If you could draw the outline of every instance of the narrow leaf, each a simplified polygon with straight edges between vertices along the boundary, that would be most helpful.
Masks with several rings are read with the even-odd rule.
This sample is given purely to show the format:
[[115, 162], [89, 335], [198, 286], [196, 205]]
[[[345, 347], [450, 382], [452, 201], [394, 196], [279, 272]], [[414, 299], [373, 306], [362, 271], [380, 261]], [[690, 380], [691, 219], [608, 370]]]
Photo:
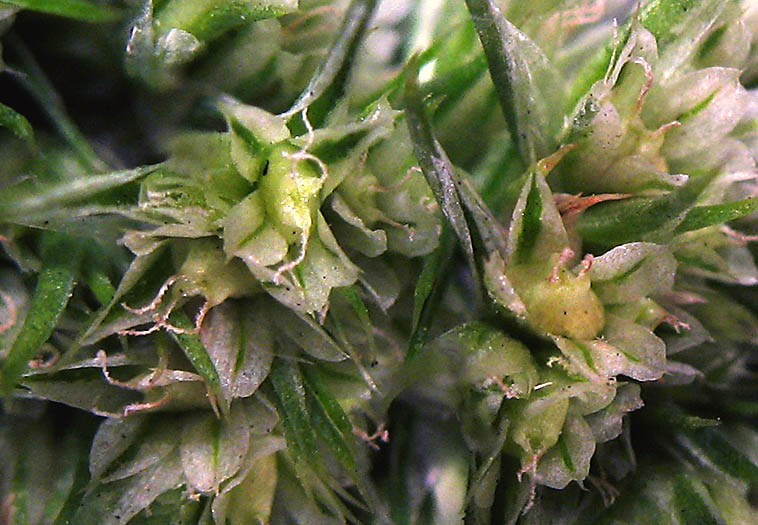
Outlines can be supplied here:
[[490, 71], [511, 135], [518, 144], [522, 157], [526, 163], [533, 163], [553, 152], [557, 144], [554, 138], [561, 123], [562, 94], [557, 73], [534, 42], [506, 19], [495, 0], [466, 0], [486, 56]]
[[86, 271], [85, 278], [87, 285], [95, 297], [101, 305], [106, 305], [112, 300], [116, 290], [110, 280], [110, 279], [102, 269], [98, 268], [91, 268]]
[[309, 120], [315, 126], [320, 125], [328, 113], [345, 92], [347, 82], [357, 50], [374, 10], [377, 0], [353, 0], [347, 10], [342, 26], [338, 32], [338, 36], [331, 48], [325, 60], [320, 66], [305, 89], [286, 114], [293, 115], [309, 107]]
[[676, 479], [674, 483], [674, 506], [678, 513], [682, 523], [688, 524], [717, 525], [723, 522], [714, 513], [709, 506], [704, 500], [703, 493], [707, 494], [707, 489], [700, 483], [696, 484], [695, 480], [681, 473]]
[[287, 443], [289, 448], [297, 460], [307, 464], [319, 456], [315, 437], [311, 423], [306, 401], [305, 388], [302, 375], [296, 365], [278, 359], [275, 363], [271, 373], [271, 379], [281, 411], [281, 420], [284, 426]]
[[407, 122], [415, 153], [426, 179], [447, 219], [457, 236], [474, 275], [474, 281], [478, 282], [476, 266], [471, 235], [466, 219], [457, 188], [462, 182], [444, 151], [434, 135], [419, 91], [417, 71], [408, 75], [405, 86], [406, 110]]
[[412, 332], [405, 360], [411, 360], [420, 353], [426, 342], [429, 329], [435, 313], [440, 304], [438, 299], [444, 288], [444, 277], [450, 265], [455, 246], [450, 227], [444, 227], [439, 244], [435, 251], [425, 257], [421, 273], [416, 284], [414, 292], [414, 302]]
[[433, 291], [438, 284], [442, 269], [448, 260], [453, 247], [450, 236], [450, 230], [446, 228], [443, 232], [438, 247], [430, 254], [424, 257], [422, 269], [415, 286], [414, 293], [414, 301], [412, 331], [417, 329], [422, 311]]
[[675, 233], [682, 233], [699, 229], [714, 225], [720, 224], [743, 217], [750, 214], [758, 208], [758, 198], [750, 198], [742, 200], [713, 205], [703, 206], [697, 206], [691, 209], [681, 223], [675, 228]]
[[3, 3], [22, 8], [75, 19], [88, 22], [104, 22], [116, 20], [122, 16], [121, 11], [115, 8], [110, 6], [84, 0], [4, 0]]
[[717, 419], [711, 419], [690, 415], [674, 405], [666, 405], [658, 407], [653, 407], [645, 411], [645, 415], [654, 420], [655, 424], [661, 427], [666, 427], [690, 430], [702, 428], [719, 426], [722, 422]]
[[153, 172], [156, 168], [154, 165], [130, 170], [119, 171], [101, 175], [87, 176], [82, 176], [73, 180], [30, 187], [25, 186], [6, 189], [0, 197], [0, 220], [7, 222], [23, 221], [25, 217], [60, 208], [69, 204], [89, 198], [95, 195], [140, 179]]
[[623, 243], [641, 240], [666, 240], [685, 219], [686, 215], [711, 179], [707, 176], [700, 175], [681, 187], [662, 197], [656, 198], [633, 198], [617, 201], [602, 203], [587, 209], [578, 221], [578, 229], [584, 239], [589, 242], [607, 246], [613, 246]]
[[[115, 292], [109, 302], [96, 313], [87, 327], [77, 341], [77, 345], [84, 345], [91, 344], [119, 330], [108, 326], [107, 320], [115, 305], [131, 291], [140, 284], [150, 280], [151, 273], [162, 263], [166, 261], [165, 254], [165, 243], [157, 242], [143, 253], [137, 255], [132, 261], [122, 278]], [[74, 357], [75, 352], [71, 352], [69, 357]], [[64, 356], [63, 362], [70, 361]]]
[[355, 286], [337, 288], [336, 291], [342, 295], [350, 305], [357, 316], [366, 334], [373, 355], [376, 355], [374, 332], [373, 325], [371, 321], [368, 309], [365, 303], [358, 292]]
[[[198, 334], [190, 333], [172, 334], [172, 336], [184, 353], [198, 374], [203, 378], [214, 393], [221, 396], [221, 385], [218, 372], [206, 348]], [[180, 309], [175, 309], [169, 317], [170, 322], [178, 327], [186, 330], [193, 328], [193, 324], [185, 313]]]
[[82, 427], [78, 425], [72, 425], [76, 432], [82, 450], [77, 454], [68, 453], [67, 456], [71, 456], [71, 460], [76, 462], [75, 469], [72, 473], [73, 477], [71, 484], [67, 489], [68, 494], [67, 498], [58, 509], [56, 514], [49, 505], [48, 507], [51, 511], [47, 516], [46, 522], [58, 525], [66, 525], [70, 524], [73, 516], [80, 504], [81, 499], [84, 494], [86, 484], [89, 478], [87, 448], [90, 442], [89, 435], [82, 436]]
[[308, 315], [296, 312], [277, 303], [271, 307], [277, 312], [272, 316], [276, 326], [306, 352], [316, 358], [328, 361], [342, 361], [348, 357], [337, 342], [324, 328]]
[[7, 106], [0, 103], [0, 126], [3, 126], [7, 128], [20, 139], [30, 141], [28, 140], [33, 140], [33, 130], [29, 122], [24, 116]]
[[357, 486], [367, 503], [372, 503], [372, 495], [369, 488], [370, 486], [359, 471], [355, 456], [353, 427], [343, 409], [324, 383], [324, 379], [315, 368], [309, 367], [304, 369], [303, 373], [305, 380], [306, 391], [310, 394], [312, 410], [311, 414], [314, 427], [351, 479]]
[[696, 459], [706, 462], [727, 474], [749, 483], [758, 483], [758, 466], [742, 453], [734, 447], [718, 432], [709, 428], [702, 428], [683, 432], [678, 438], [679, 443]]
[[5, 395], [9, 394], [41, 346], [51, 336], [56, 325], [68, 302], [74, 287], [74, 277], [77, 270], [82, 251], [81, 244], [58, 234], [46, 234], [44, 239], [42, 268], [39, 274], [35, 291], [22, 328], [2, 365], [0, 388]]

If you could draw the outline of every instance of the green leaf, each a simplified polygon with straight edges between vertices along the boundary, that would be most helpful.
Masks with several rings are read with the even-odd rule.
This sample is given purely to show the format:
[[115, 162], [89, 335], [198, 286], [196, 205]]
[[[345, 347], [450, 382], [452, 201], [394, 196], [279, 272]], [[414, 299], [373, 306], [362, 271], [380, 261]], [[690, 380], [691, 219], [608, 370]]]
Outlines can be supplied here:
[[682, 233], [708, 227], [713, 225], [722, 224], [748, 215], [758, 208], [758, 198], [753, 198], [713, 205], [703, 206], [697, 206], [691, 209], [683, 220], [676, 228], [674, 233]]
[[676, 260], [667, 247], [651, 243], [638, 242], [619, 245], [595, 259], [589, 273], [594, 291], [605, 304], [623, 304], [641, 300], [647, 297], [669, 292], [673, 287], [677, 264]]
[[[318, 402], [319, 407], [329, 419], [330, 423], [339, 434], [342, 442], [340, 446], [350, 454], [351, 458], [344, 458], [348, 462], [352, 464], [352, 468], [355, 468], [355, 463], [350, 452], [350, 444], [353, 439], [353, 426], [341, 406], [325, 384], [325, 379], [319, 371], [313, 367], [307, 367], [303, 370], [303, 374], [307, 391], [311, 392], [314, 397]], [[343, 458], [338, 458], [342, 461]]]
[[[155, 243], [144, 252], [135, 257], [123, 275], [115, 292], [110, 301], [99, 310], [91, 319], [87, 327], [77, 340], [77, 346], [91, 344], [124, 328], [124, 326], [119, 327], [109, 326], [110, 317], [116, 304], [136, 288], [151, 280], [156, 275], [160, 276], [161, 270], [160, 266], [166, 263], [166, 244], [162, 241]], [[149, 291], [154, 295], [155, 289]], [[67, 361], [66, 355], [62, 361]]]
[[344, 287], [336, 288], [335, 291], [343, 296], [357, 316], [366, 334], [369, 344], [369, 346], [372, 351], [372, 355], [376, 355], [374, 331], [373, 325], [371, 321], [368, 309], [365, 303], [358, 292], [355, 286]]
[[321, 373], [314, 367], [306, 367], [303, 371], [306, 389], [309, 394], [312, 420], [314, 427], [351, 479], [356, 485], [367, 503], [375, 506], [370, 486], [363, 473], [359, 469], [355, 456], [355, 438], [353, 432], [353, 427], [342, 407], [329, 390]]
[[[110, 464], [100, 478], [91, 482], [91, 489], [101, 484], [105, 484], [128, 478], [142, 472], [166, 459], [172, 453], [176, 450], [177, 442], [176, 432], [182, 428], [181, 422], [177, 427], [177, 420], [169, 417], [164, 419], [152, 418], [145, 418], [145, 423], [141, 426], [137, 435], [127, 433], [131, 430], [126, 424], [122, 426], [127, 437], [125, 441], [133, 440], [129, 447]], [[123, 447], [126, 443], [118, 443], [120, 435], [113, 438], [119, 445], [115, 449]]]
[[471, 235], [458, 190], [462, 182], [440, 144], [434, 136], [420, 93], [416, 71], [409, 74], [405, 86], [406, 118], [415, 154], [426, 179], [451, 227], [456, 234], [474, 275], [474, 281], [479, 282]]
[[450, 227], [444, 227], [439, 244], [435, 251], [425, 257], [420, 275], [416, 283], [414, 291], [414, 299], [412, 331], [406, 356], [406, 360], [410, 360], [419, 355], [426, 342], [429, 329], [440, 303], [439, 298], [445, 287], [444, 277], [450, 266], [455, 244]]
[[[545, 179], [545, 175], [552, 161], [546, 159], [528, 174], [522, 188], [521, 193], [514, 209], [508, 235], [507, 252], [509, 264], [521, 264], [531, 261], [543, 266], [551, 264], [549, 258], [561, 253], [570, 243], [560, 214], [557, 209], [553, 195]], [[563, 153], [559, 152], [554, 155], [561, 158]]]
[[344, 95], [352, 66], [360, 43], [366, 31], [368, 23], [374, 11], [376, 0], [353, 0], [347, 10], [342, 26], [338, 32], [338, 36], [324, 61], [319, 67], [307, 86], [286, 114], [292, 116], [308, 107], [308, 118], [312, 125], [316, 127], [320, 126], [329, 112]]
[[165, 492], [152, 503], [149, 508], [143, 510], [128, 523], [131, 525], [188, 525], [197, 523], [204, 503], [202, 499], [195, 500], [187, 497], [184, 489], [180, 488]]
[[645, 9], [646, 16], [642, 23], [656, 38], [659, 43], [660, 58], [656, 75], [660, 80], [665, 80], [677, 74], [684, 66], [698, 51], [700, 44], [729, 5], [733, 4], [732, 0], [662, 0], [651, 7]]
[[510, 133], [519, 146], [522, 158], [527, 164], [535, 162], [553, 152], [557, 144], [555, 137], [562, 122], [563, 95], [560, 81], [557, 74], [543, 53], [531, 39], [507, 20], [495, 0], [466, 0], [467, 4], [486, 55], [490, 71]]
[[106, 22], [116, 20], [122, 16], [122, 11], [111, 6], [84, 0], [3, 0], [3, 3], [17, 7], [70, 18], [87, 22]]
[[79, 453], [69, 452], [65, 454], [67, 466], [65, 476], [72, 476], [71, 485], [65, 488], [59, 483], [55, 484], [62, 489], [58, 494], [61, 498], [66, 492], [67, 498], [54, 513], [52, 505], [48, 505], [49, 512], [47, 522], [57, 525], [67, 525], [72, 523], [71, 519], [79, 506], [89, 477], [88, 468], [88, 453], [90, 441], [89, 434], [83, 432], [83, 426], [73, 425], [81, 449]]
[[708, 427], [715, 427], [721, 425], [720, 419], [711, 419], [699, 417], [685, 413], [682, 409], [674, 405], [655, 406], [645, 410], [644, 416], [652, 418], [657, 426], [691, 430]]
[[527, 398], [540, 378], [529, 349], [520, 342], [507, 336], [501, 331], [484, 322], [472, 322], [463, 324], [444, 334], [438, 339], [443, 341], [451, 336], [457, 340], [463, 360], [457, 371], [457, 378], [477, 387], [483, 382], [494, 377], [502, 378], [509, 386], [509, 398]]
[[[270, 521], [270, 513], [277, 487], [277, 460], [274, 453], [277, 449], [284, 448], [284, 439], [267, 436], [263, 443], [256, 441], [251, 444], [248, 456], [245, 460], [245, 467], [225, 484], [222, 490], [214, 499], [212, 505], [213, 516], [216, 524], [243, 525], [250, 523], [266, 523]], [[282, 444], [276, 448], [266, 444], [274, 442]]]
[[101, 305], [106, 305], [112, 300], [116, 290], [105, 272], [99, 268], [90, 268], [85, 269], [85, 280], [87, 285], [95, 297]]
[[656, 36], [656, 40], [661, 44], [667, 43], [677, 36], [675, 29], [682, 21], [692, 9], [705, 2], [702, 0], [656, 0], [646, 3], [641, 14], [641, 22], [643, 26]]
[[464, 64], [457, 64], [452, 71], [431, 81], [423, 87], [424, 92], [428, 92], [433, 96], [443, 97], [434, 114], [435, 119], [441, 118], [453, 111], [457, 104], [469, 90], [473, 88], [487, 69], [487, 63], [484, 56], [479, 55]]
[[20, 139], [28, 141], [33, 140], [34, 135], [33, 130], [29, 122], [24, 116], [7, 106], [0, 103], [0, 126], [6, 127], [10, 130]]
[[674, 482], [673, 499], [674, 506], [683, 524], [719, 525], [722, 521], [719, 516], [715, 514], [709, 506], [704, 500], [703, 495], [707, 493], [707, 489], [699, 482], [684, 474], [680, 474]]
[[619, 244], [640, 240], [661, 241], [669, 239], [676, 228], [681, 224], [703, 190], [712, 178], [702, 174], [692, 178], [687, 184], [662, 197], [654, 198], [634, 198], [597, 204], [585, 211], [578, 221], [578, 229], [584, 241], [605, 246], [615, 246]]
[[0, 221], [23, 223], [34, 220], [36, 216], [92, 197], [98, 194], [140, 179], [155, 171], [156, 165], [98, 175], [83, 175], [75, 179], [62, 182], [33, 185], [20, 185], [11, 188], [5, 189], [0, 197]]
[[570, 415], [566, 419], [558, 443], [544, 454], [540, 459], [537, 470], [537, 475], [540, 483], [552, 488], [563, 489], [573, 480], [581, 481], [585, 479], [589, 472], [590, 462], [595, 451], [596, 445], [592, 430], [582, 416]]
[[136, 415], [128, 418], [110, 418], [103, 421], [100, 425], [93, 439], [89, 457], [89, 472], [93, 482], [97, 481], [109, 470], [114, 462], [132, 446], [138, 438], [144, 438], [148, 419], [144, 416]]
[[[199, 375], [203, 378], [214, 393], [224, 399], [219, 376], [217, 369], [199, 335], [194, 333], [171, 333], [172, 337], [177, 343]], [[195, 326], [185, 313], [180, 309], [175, 309], [169, 317], [170, 322], [179, 328], [187, 330], [191, 329]], [[228, 409], [228, 402], [223, 405]]]
[[73, 420], [62, 428], [45, 419], [29, 418], [4, 418], [2, 435], [4, 454], [3, 469], [4, 487], [4, 504], [3, 521], [4, 525], [53, 524], [62, 513], [68, 514], [68, 501], [76, 500], [82, 487], [82, 476], [86, 477], [87, 446], [91, 437], [91, 425], [89, 420], [81, 414], [75, 414]]
[[0, 391], [5, 395], [9, 395], [31, 360], [51, 335], [73, 292], [75, 275], [78, 270], [79, 261], [82, 253], [82, 244], [60, 234], [48, 233], [43, 240], [42, 267], [38, 276], [35, 291], [23, 325], [0, 369]]
[[303, 379], [298, 366], [280, 359], [275, 362], [270, 376], [281, 412], [281, 420], [283, 424], [288, 447], [298, 462], [304, 464], [311, 464], [320, 457], [307, 405], [305, 388]]
[[327, 330], [308, 315], [287, 308], [277, 303], [269, 307], [276, 312], [273, 316], [274, 322], [278, 329], [289, 337], [306, 352], [316, 358], [328, 361], [342, 361], [348, 357], [341, 347]]
[[703, 428], [682, 432], [677, 438], [679, 443], [695, 460], [708, 464], [729, 475], [749, 483], [758, 483], [758, 466], [733, 446], [716, 430], [709, 428]]

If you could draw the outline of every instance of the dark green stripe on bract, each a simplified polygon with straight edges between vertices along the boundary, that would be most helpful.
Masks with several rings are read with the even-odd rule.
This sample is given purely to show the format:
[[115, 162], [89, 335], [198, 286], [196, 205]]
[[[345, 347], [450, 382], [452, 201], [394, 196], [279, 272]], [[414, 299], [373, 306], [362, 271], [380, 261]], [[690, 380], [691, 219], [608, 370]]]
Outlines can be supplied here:
[[532, 175], [532, 182], [523, 212], [522, 227], [518, 240], [516, 251], [516, 260], [520, 263], [528, 262], [536, 246], [539, 234], [542, 228], [541, 221], [543, 205], [542, 200], [537, 183], [537, 178]]
[[449, 226], [445, 226], [436, 249], [430, 254], [424, 257], [422, 269], [414, 290], [414, 298], [411, 334], [405, 361], [410, 361], [419, 355], [426, 343], [430, 327], [441, 304], [439, 298], [444, 290], [446, 282], [445, 276], [452, 263], [451, 259], [455, 248], [455, 240]]
[[676, 120], [680, 122], [684, 122], [687, 120], [692, 118], [698, 114], [708, 106], [713, 100], [718, 92], [718, 90], [715, 90], [706, 97], [691, 108], [679, 115]]
[[230, 126], [233, 132], [239, 136], [243, 141], [249, 153], [253, 155], [262, 155], [265, 149], [263, 145], [248, 128], [243, 125], [237, 118], [230, 118]]
[[369, 129], [361, 129], [345, 135], [337, 139], [330, 139], [321, 141], [312, 148], [311, 152], [321, 160], [326, 163], [333, 163], [345, 158], [350, 154], [352, 149], [369, 133]]

